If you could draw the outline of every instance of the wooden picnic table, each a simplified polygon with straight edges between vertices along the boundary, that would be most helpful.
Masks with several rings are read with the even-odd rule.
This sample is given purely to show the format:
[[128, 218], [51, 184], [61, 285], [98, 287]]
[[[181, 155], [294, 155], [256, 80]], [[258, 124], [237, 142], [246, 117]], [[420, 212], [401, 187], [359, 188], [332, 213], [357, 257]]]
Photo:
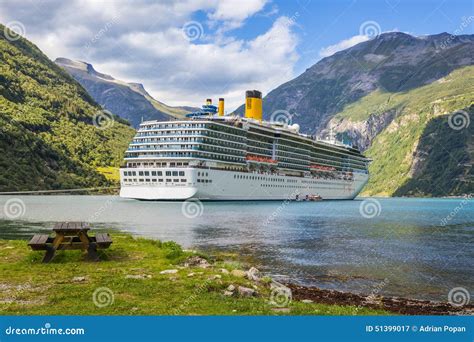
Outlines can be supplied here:
[[81, 249], [87, 252], [90, 259], [93, 260], [98, 261], [99, 257], [97, 253], [97, 249], [103, 249], [107, 248], [111, 245], [112, 241], [108, 233], [99, 233], [94, 236], [89, 236], [88, 233], [90, 226], [84, 222], [59, 222], [52, 228], [56, 235], [53, 237], [49, 237], [49, 235], [37, 234], [30, 240], [29, 245], [33, 250], [47, 250], [43, 259], [43, 263], [47, 263], [52, 260], [57, 250], [62, 250]]

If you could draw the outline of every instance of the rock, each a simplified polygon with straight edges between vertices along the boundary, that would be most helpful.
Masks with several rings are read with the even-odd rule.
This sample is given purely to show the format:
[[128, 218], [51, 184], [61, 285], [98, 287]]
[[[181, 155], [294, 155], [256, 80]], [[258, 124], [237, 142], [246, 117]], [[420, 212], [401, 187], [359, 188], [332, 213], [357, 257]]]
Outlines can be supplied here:
[[139, 310], [138, 309], [138, 307], [134, 307], [130, 310], [135, 311]]
[[188, 274], [187, 277], [192, 277], [196, 274], [192, 272]]
[[241, 270], [233, 270], [231, 271], [231, 275], [232, 275], [236, 277], [243, 278], [246, 276], [246, 272]]
[[88, 279], [84, 276], [77, 276], [79, 277], [74, 277], [72, 280], [72, 282], [84, 282]]
[[230, 291], [224, 291], [224, 296], [233, 296], [234, 293]]
[[302, 303], [308, 303], [306, 304], [310, 303], [313, 303], [313, 300], [307, 299], [301, 300]]
[[224, 269], [220, 269], [220, 272], [224, 274], [229, 274], [230, 272], [226, 269], [222, 268]]
[[178, 270], [176, 269], [168, 269], [170, 270], [165, 270], [160, 272], [160, 274], [174, 274], [178, 272]]
[[260, 271], [256, 268], [255, 267], [251, 267], [246, 273], [247, 278], [250, 280], [255, 281], [259, 281], [261, 277], [260, 275]]
[[240, 296], [245, 297], [249, 297], [256, 296], [257, 292], [253, 289], [241, 286], [238, 286], [238, 292]]
[[149, 279], [153, 277], [150, 275], [145, 274], [142, 274], [138, 275], [126, 275], [125, 279]]
[[212, 276], [207, 279], [209, 280], [213, 280], [220, 279], [223, 277], [220, 275], [212, 275]]
[[235, 286], [231, 284], [231, 286], [230, 284], [227, 288], [227, 291], [232, 291], [230, 292], [235, 291]]
[[191, 256], [185, 261], [184, 266], [186, 267], [190, 267], [197, 266], [195, 267], [207, 268], [211, 267], [210, 263], [205, 259], [201, 257], [197, 256]]

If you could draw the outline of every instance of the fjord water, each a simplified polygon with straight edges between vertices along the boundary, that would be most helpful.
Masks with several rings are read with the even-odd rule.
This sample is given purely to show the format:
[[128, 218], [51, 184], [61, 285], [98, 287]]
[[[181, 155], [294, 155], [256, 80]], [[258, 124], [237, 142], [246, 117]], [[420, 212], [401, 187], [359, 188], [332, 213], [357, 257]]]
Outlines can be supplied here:
[[[164, 240], [175, 240], [186, 247], [209, 251], [232, 251], [265, 272], [283, 281], [368, 294], [379, 294], [446, 301], [449, 291], [457, 286], [473, 291], [474, 284], [474, 201], [461, 199], [404, 199], [398, 198], [370, 200], [306, 202], [217, 202], [190, 203], [170, 202], [144, 202], [122, 199], [112, 196], [0, 196], [0, 238], [29, 238], [33, 232], [49, 230], [56, 221], [87, 221], [93, 223], [94, 228], [119, 230], [142, 236]], [[20, 213], [7, 212], [7, 202], [13, 198], [20, 203]], [[21, 214], [17, 219], [12, 217]]]

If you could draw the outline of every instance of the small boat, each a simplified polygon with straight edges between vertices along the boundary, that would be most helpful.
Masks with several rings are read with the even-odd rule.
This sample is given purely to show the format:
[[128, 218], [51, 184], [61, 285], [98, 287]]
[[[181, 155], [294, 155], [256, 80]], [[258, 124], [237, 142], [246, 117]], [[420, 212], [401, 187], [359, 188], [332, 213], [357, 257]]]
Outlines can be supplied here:
[[322, 199], [322, 197], [318, 195], [309, 195], [307, 200], [310, 201], [321, 201]]

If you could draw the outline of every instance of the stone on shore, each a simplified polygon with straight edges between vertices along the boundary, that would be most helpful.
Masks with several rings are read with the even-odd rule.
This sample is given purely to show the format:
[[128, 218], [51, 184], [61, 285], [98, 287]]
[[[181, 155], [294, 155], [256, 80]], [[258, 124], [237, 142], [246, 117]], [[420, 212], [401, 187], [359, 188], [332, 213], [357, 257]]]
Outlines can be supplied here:
[[247, 278], [252, 281], [259, 281], [261, 277], [260, 271], [256, 268], [255, 267], [251, 267], [246, 273]]
[[242, 270], [238, 270], [236, 269], [231, 271], [231, 275], [232, 275], [239, 278], [244, 278], [246, 276], [246, 272]]
[[78, 277], [74, 277], [72, 280], [72, 282], [76, 282], [76, 283], [80, 282], [84, 282], [88, 279], [84, 276], [76, 276]]
[[194, 267], [207, 268], [211, 267], [211, 264], [205, 259], [199, 256], [191, 256], [185, 261], [184, 266], [187, 267]]
[[165, 270], [160, 272], [160, 274], [174, 274], [178, 272], [178, 270], [176, 269], [168, 269], [170, 270]]
[[138, 275], [126, 275], [125, 279], [149, 279], [153, 277], [150, 275], [145, 274], [142, 274]]
[[241, 286], [238, 286], [238, 292], [240, 296], [245, 297], [249, 297], [256, 296], [257, 294], [256, 290], [249, 288]]

